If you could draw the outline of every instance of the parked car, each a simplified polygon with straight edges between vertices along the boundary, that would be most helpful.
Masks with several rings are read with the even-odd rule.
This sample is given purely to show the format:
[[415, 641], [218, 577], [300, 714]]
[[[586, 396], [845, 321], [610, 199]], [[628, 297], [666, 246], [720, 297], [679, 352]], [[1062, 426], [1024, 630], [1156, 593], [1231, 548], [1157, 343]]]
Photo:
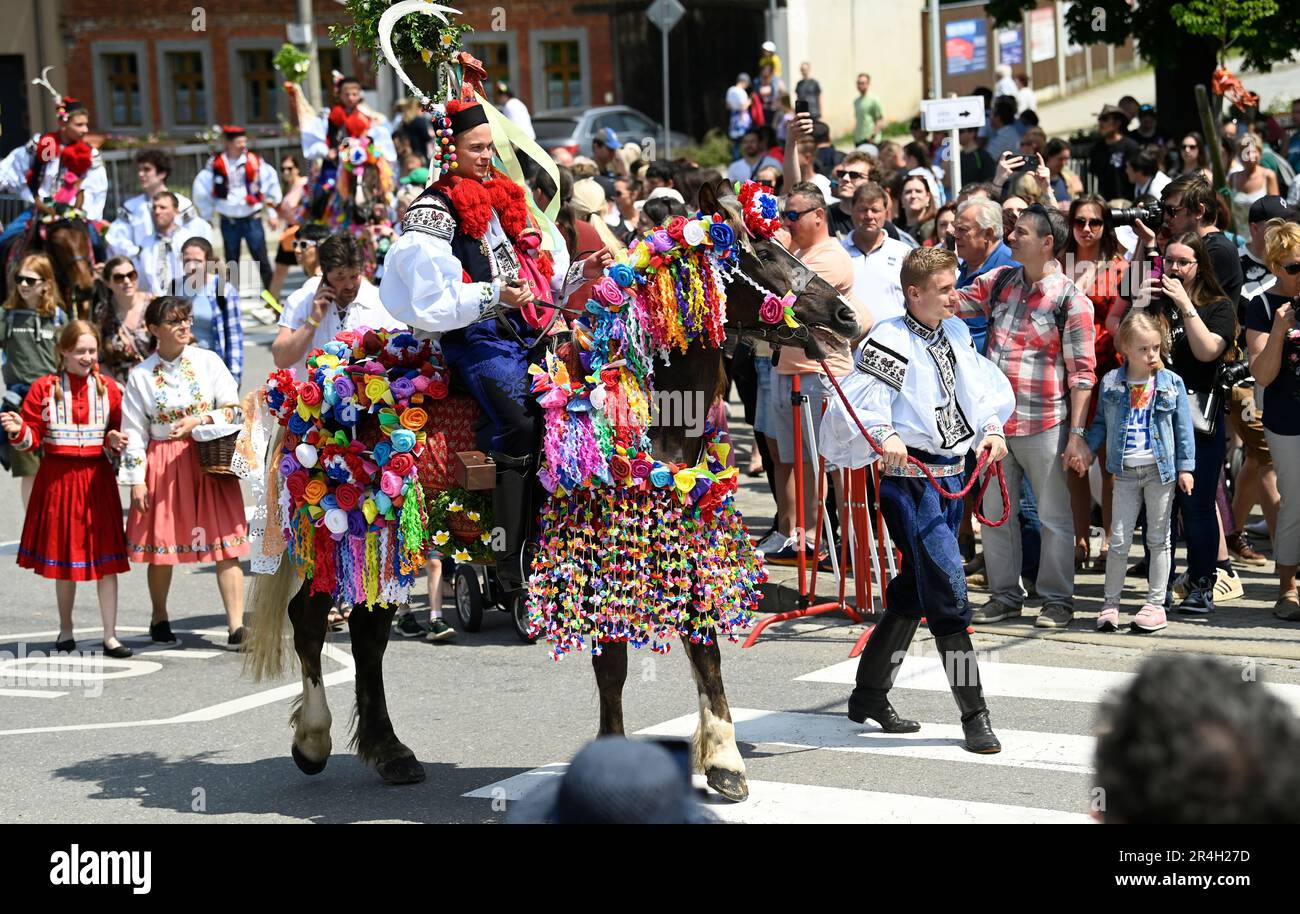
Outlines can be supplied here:
[[[609, 126], [615, 131], [620, 142], [632, 142], [644, 148], [648, 139], [653, 139], [658, 150], [664, 149], [664, 131], [661, 125], [635, 109], [625, 106], [599, 106], [601, 107], [556, 109], [533, 114], [532, 121], [538, 143], [544, 150], [564, 146], [574, 155], [592, 156], [592, 138]], [[678, 150], [694, 142], [690, 137], [677, 131], [670, 131], [673, 150]]]

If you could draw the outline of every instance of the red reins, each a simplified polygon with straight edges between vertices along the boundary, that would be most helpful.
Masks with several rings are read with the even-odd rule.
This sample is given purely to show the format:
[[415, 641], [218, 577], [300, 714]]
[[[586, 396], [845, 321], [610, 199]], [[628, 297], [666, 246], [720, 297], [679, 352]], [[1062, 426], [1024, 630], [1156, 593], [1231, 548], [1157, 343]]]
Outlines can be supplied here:
[[[997, 462], [988, 473], [984, 473], [988, 460], [988, 451], [981, 452], [974, 471], [963, 488], [954, 493], [944, 489], [926, 465], [915, 457], [908, 455], [907, 461], [919, 468], [939, 495], [947, 500], [957, 500], [965, 497], [979, 478], [984, 474], [977, 493], [977, 503], [974, 509], [974, 515], [983, 526], [998, 527], [1005, 524], [1010, 514], [1010, 502], [1001, 461]], [[824, 360], [820, 360], [821, 367], [863, 436], [877, 455], [884, 456], [884, 450], [869, 433]], [[987, 487], [995, 474], [998, 481], [1003, 505], [1003, 512], [999, 520], [992, 521], [983, 516], [981, 508]]]

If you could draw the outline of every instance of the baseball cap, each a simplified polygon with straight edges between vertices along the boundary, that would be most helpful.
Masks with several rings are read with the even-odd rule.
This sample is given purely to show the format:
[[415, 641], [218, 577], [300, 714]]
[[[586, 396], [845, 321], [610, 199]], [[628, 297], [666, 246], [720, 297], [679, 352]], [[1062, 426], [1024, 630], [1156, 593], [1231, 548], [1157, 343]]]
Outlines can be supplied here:
[[616, 132], [611, 127], [605, 127], [594, 137], [593, 142], [600, 142], [611, 150], [617, 150], [621, 148], [623, 144], [618, 140]]
[[764, 41], [761, 46], [762, 50], [767, 52], [772, 53], [776, 51], [776, 45], [771, 41]]
[[1251, 204], [1248, 216], [1248, 222], [1252, 224], [1267, 221], [1274, 218], [1288, 218], [1292, 213], [1281, 196], [1274, 195], [1265, 195]]

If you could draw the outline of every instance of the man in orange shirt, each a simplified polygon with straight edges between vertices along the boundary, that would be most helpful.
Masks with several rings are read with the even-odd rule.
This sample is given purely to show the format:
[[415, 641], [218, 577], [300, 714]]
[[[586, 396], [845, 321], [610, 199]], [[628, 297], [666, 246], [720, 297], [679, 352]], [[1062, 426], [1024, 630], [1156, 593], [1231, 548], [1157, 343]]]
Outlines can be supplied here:
[[[765, 553], [766, 560], [777, 564], [797, 563], [799, 548], [804, 548], [808, 561], [817, 561], [796, 526], [797, 491], [794, 480], [795, 446], [793, 434], [792, 376], [801, 375], [801, 392], [809, 402], [814, 423], [819, 424], [823, 406], [831, 391], [819, 362], [808, 357], [801, 348], [782, 346], [774, 354], [767, 422], [769, 440], [776, 443], [775, 468], [779, 530], [785, 541], [777, 545], [778, 536], [764, 542], [777, 547]], [[852, 307], [859, 323], [859, 334], [851, 341], [816, 333], [826, 351], [826, 364], [837, 379], [853, 370], [852, 348], [869, 330], [873, 322], [870, 309], [853, 295], [854, 272], [851, 259], [839, 241], [830, 233], [826, 200], [816, 185], [808, 181], [793, 186], [782, 211], [782, 225], [789, 235], [788, 249], [816, 274], [836, 288]], [[804, 522], [811, 527], [816, 518], [817, 494], [816, 450], [805, 426], [802, 455], [804, 462]]]

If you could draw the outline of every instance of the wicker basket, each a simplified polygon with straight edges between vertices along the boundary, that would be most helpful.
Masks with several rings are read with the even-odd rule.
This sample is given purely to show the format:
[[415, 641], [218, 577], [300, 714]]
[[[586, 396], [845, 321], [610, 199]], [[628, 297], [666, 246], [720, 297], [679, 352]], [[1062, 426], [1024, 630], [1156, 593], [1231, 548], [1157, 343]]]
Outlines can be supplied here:
[[463, 543], [469, 544], [478, 540], [485, 531], [480, 523], [469, 520], [464, 511], [451, 513], [448, 518], [449, 531], [454, 538]]
[[195, 440], [201, 467], [205, 472], [212, 475], [227, 476], [236, 475], [231, 466], [239, 433], [238, 429], [226, 435], [208, 440]]

